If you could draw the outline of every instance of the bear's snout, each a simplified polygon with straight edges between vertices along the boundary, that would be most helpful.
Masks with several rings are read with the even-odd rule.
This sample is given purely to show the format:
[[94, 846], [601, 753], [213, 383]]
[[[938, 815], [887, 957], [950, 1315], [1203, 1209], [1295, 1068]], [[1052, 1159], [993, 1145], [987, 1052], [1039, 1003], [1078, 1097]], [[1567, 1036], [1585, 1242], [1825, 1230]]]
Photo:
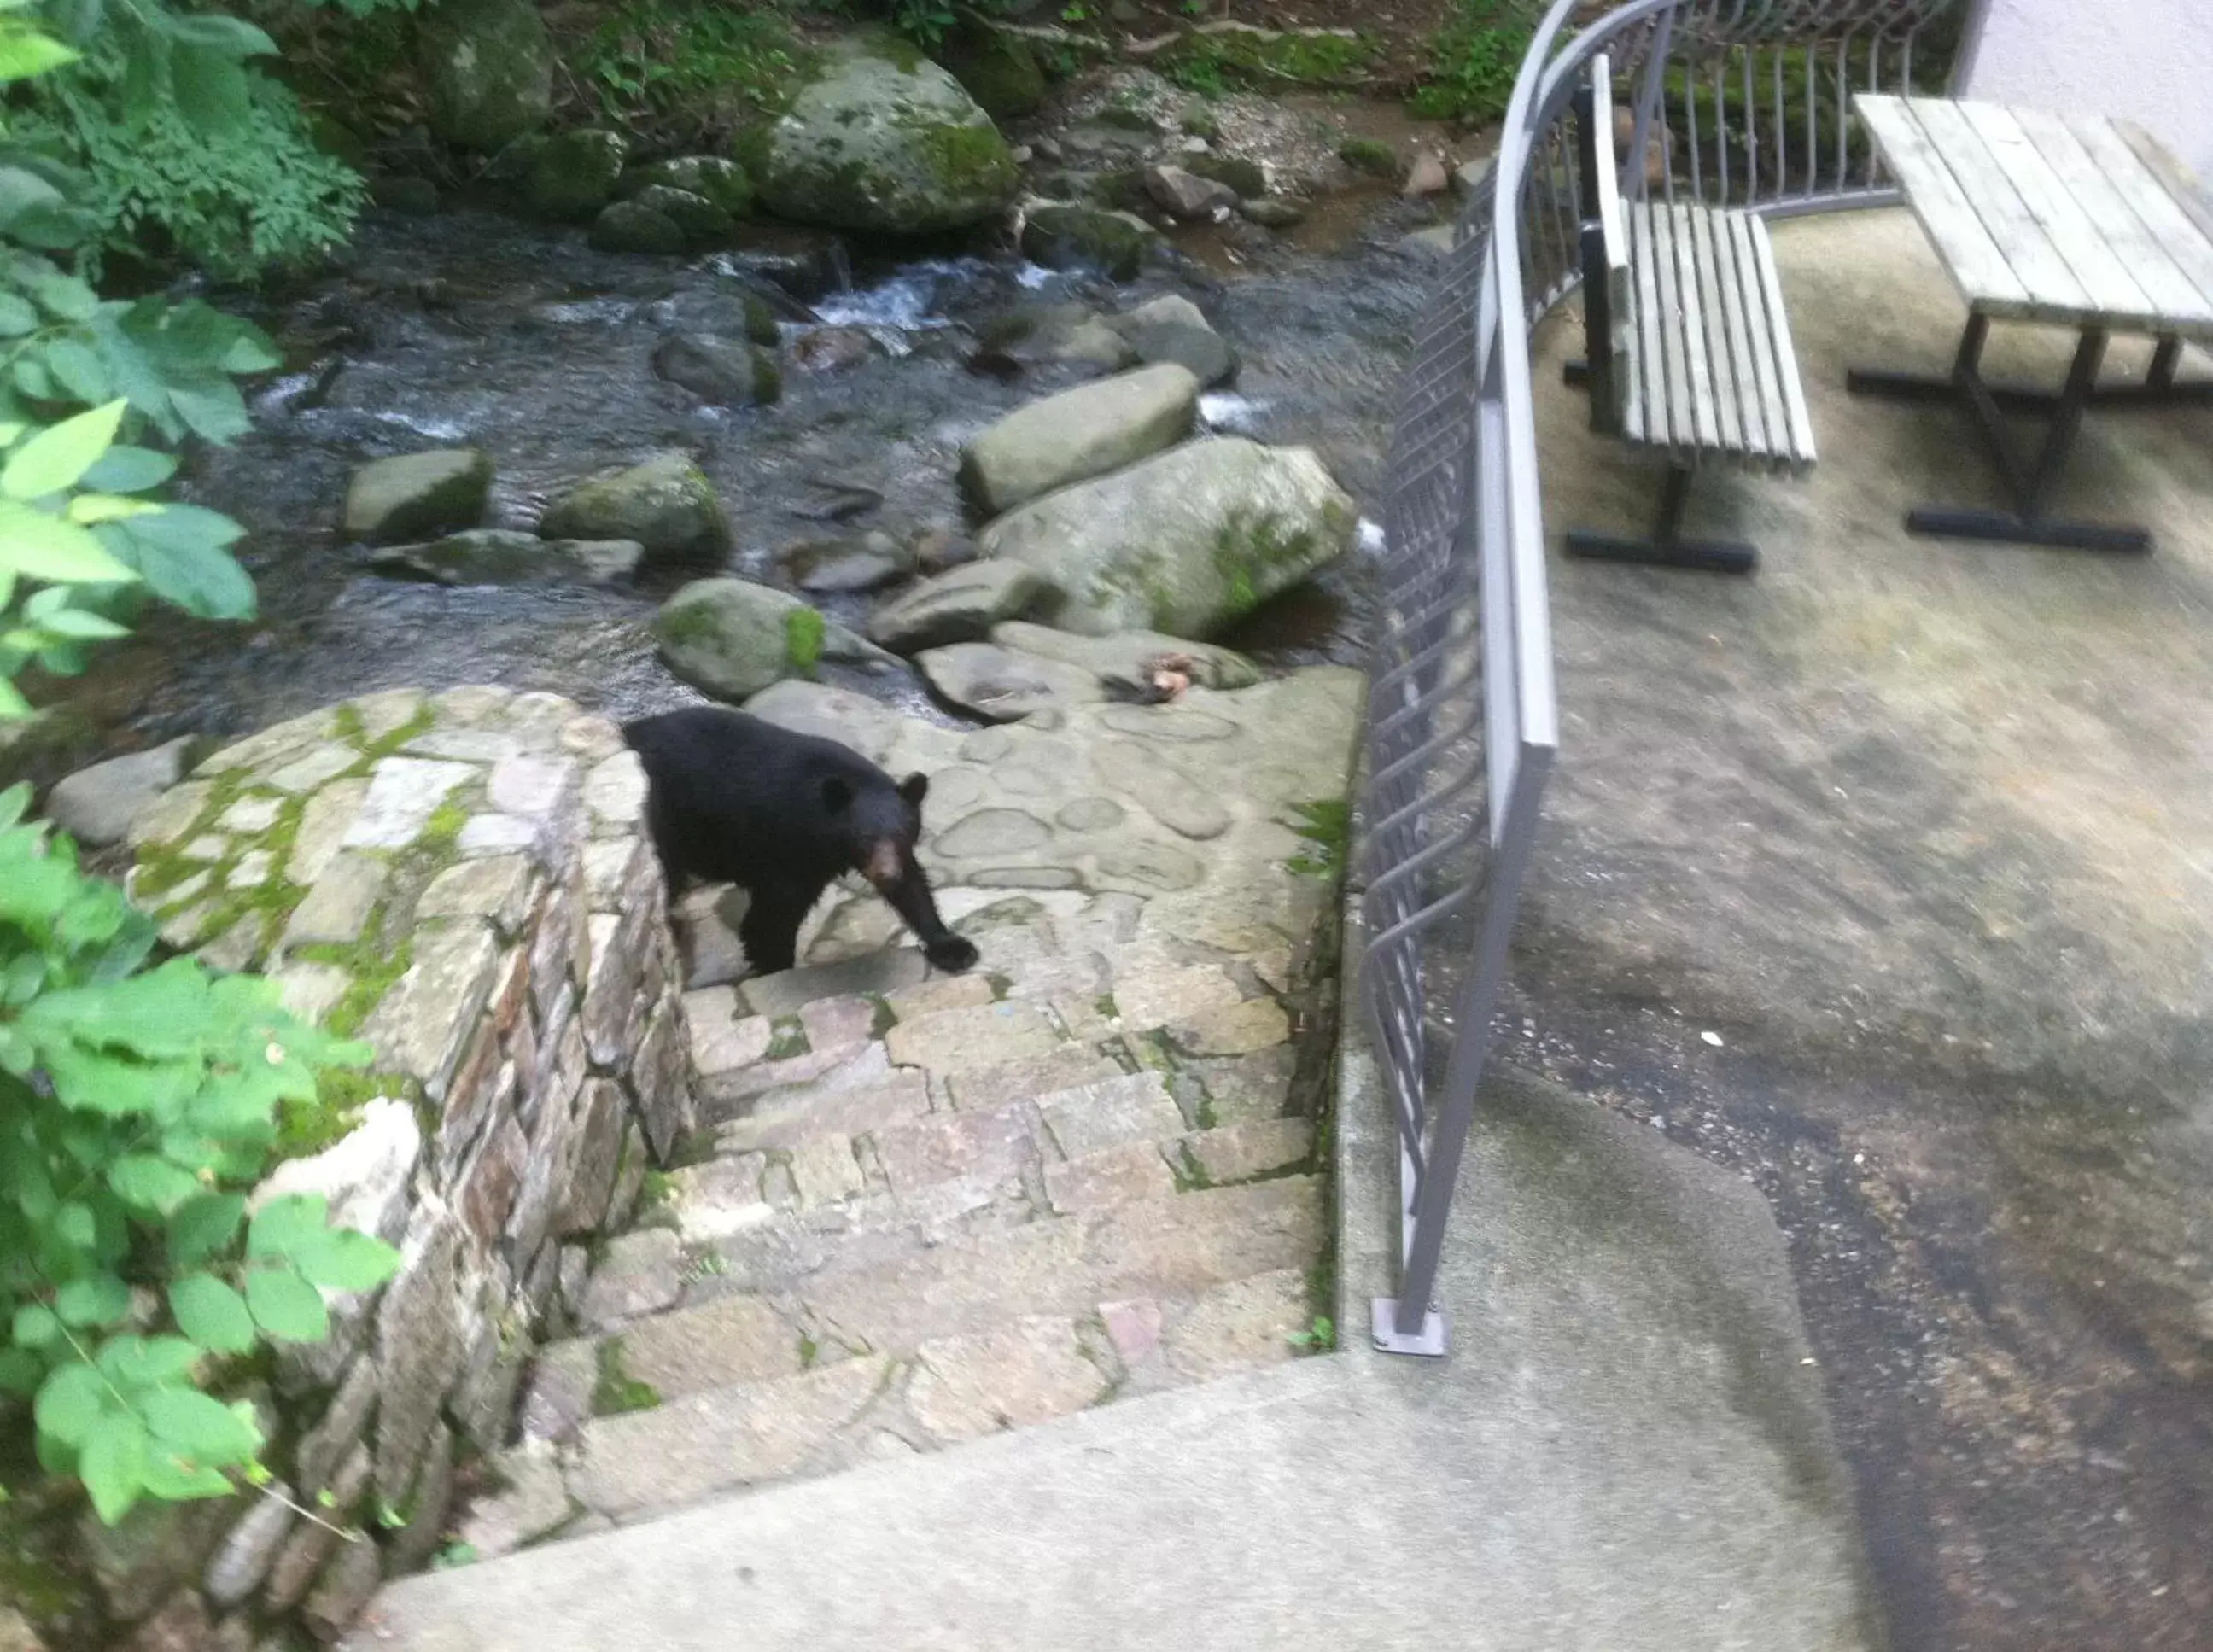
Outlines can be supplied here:
[[897, 841], [887, 838], [878, 839], [872, 846], [862, 869], [863, 875], [872, 885], [882, 890], [903, 882], [908, 875], [908, 862]]

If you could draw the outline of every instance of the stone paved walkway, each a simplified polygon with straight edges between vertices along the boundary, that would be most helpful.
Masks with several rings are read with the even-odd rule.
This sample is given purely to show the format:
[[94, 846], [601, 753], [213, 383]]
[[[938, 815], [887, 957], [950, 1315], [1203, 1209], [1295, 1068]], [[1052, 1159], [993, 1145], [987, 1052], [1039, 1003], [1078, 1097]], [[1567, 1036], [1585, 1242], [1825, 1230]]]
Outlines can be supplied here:
[[[607, 1248], [572, 1298], [583, 1332], [546, 1350], [523, 1402], [524, 1441], [502, 1464], [509, 1490], [480, 1504], [464, 1534], [481, 1555], [655, 1514], [747, 1487], [945, 1445], [1138, 1393], [1295, 1357], [1325, 1304], [1326, 1198], [1299, 1041], [1311, 952], [1332, 898], [1326, 807], [1345, 795], [1362, 683], [1354, 671], [1318, 668], [1232, 694], [1195, 690], [1171, 706], [1088, 705], [979, 733], [937, 728], [819, 686], [782, 684], [748, 708], [932, 777], [923, 854], [948, 922], [978, 942], [984, 962], [964, 977], [934, 976], [874, 895], [838, 893], [803, 935], [801, 969], [741, 979], [726, 898], [688, 902], [689, 1018], [703, 1128], [676, 1172], [650, 1180], [639, 1227]], [[1329, 1052], [1307, 1051], [1320, 1082]]]

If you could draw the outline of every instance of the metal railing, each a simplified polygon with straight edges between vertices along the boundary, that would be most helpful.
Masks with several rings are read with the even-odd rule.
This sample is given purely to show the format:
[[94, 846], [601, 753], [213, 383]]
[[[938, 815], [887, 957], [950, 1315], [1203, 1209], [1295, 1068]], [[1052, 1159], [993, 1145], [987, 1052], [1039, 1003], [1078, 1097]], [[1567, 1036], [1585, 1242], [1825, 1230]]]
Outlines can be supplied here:
[[1387, 1351], [1442, 1354], [1448, 1326], [1432, 1300], [1446, 1227], [1505, 977], [1509, 945], [1558, 735], [1529, 351], [1530, 331], [1577, 283], [1583, 205], [1569, 115], [1574, 92], [1600, 52], [1631, 92], [1631, 127], [1618, 147], [1625, 194], [1696, 199], [1778, 215], [1883, 204], [1896, 199], [1850, 110], [1855, 93], [1943, 88], [1971, 0], [1626, 0], [1571, 34], [1589, 0], [1555, 0], [1537, 27], [1518, 76], [1490, 181], [1470, 198], [1448, 266], [1417, 335], [1394, 431], [1362, 796], [1365, 1008], [1401, 1148], [1399, 1272], [1396, 1296], [1375, 1300], [1372, 1336]]

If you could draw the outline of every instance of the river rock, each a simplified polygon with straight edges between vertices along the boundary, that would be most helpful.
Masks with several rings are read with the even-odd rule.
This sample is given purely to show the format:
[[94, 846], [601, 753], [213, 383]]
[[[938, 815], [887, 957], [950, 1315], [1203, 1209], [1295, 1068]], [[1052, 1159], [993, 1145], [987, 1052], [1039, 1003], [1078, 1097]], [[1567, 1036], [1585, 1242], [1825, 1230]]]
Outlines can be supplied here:
[[801, 589], [819, 594], [871, 591], [899, 580], [912, 571], [912, 558], [890, 535], [874, 531], [860, 539], [803, 541], [786, 548], [783, 556]]
[[643, 546], [633, 540], [547, 539], [523, 531], [474, 528], [427, 543], [392, 546], [378, 552], [370, 566], [387, 576], [457, 587], [582, 582], [608, 585], [633, 576], [643, 557]]
[[44, 812], [52, 821], [84, 846], [104, 847], [125, 840], [133, 823], [183, 778], [191, 740], [179, 739], [149, 750], [110, 759], [76, 771], [58, 783], [46, 799]]
[[732, 214], [702, 194], [668, 185], [649, 185], [630, 198], [628, 204], [655, 211], [677, 224], [689, 246], [703, 249], [725, 246], [736, 234], [736, 220]]
[[993, 522], [978, 538], [984, 556], [1020, 563], [1042, 574], [1065, 594], [1039, 617], [1062, 629], [1101, 637], [1122, 630], [1150, 629], [1178, 637], [1203, 637], [1324, 566], [1349, 549], [1357, 527], [1355, 507], [1310, 448], [1271, 448], [1237, 436], [1210, 436], [1184, 444], [1127, 470], [1047, 495]]
[[1008, 363], [1015, 370], [1034, 365], [1071, 364], [1117, 371], [1137, 363], [1136, 351], [1088, 307], [1079, 304], [1045, 304], [1023, 307], [991, 324], [981, 336], [982, 357]]
[[782, 371], [775, 356], [765, 349], [712, 338], [677, 336], [665, 340], [656, 349], [652, 358], [654, 371], [661, 378], [685, 388], [710, 405], [730, 406], [765, 405], [779, 399], [782, 387]]
[[588, 242], [594, 248], [607, 252], [668, 256], [680, 255], [686, 251], [689, 239], [677, 222], [641, 199], [612, 202], [598, 213], [588, 231]]
[[860, 365], [883, 354], [882, 346], [863, 328], [844, 326], [819, 327], [797, 338], [791, 345], [793, 364], [809, 373], [838, 372]]
[[547, 508], [538, 527], [545, 539], [631, 539], [643, 546], [647, 564], [718, 560], [731, 547], [732, 537], [729, 522], [711, 483], [691, 460], [681, 454], [666, 454], [637, 466], [603, 472], [577, 485]]
[[1027, 40], [973, 11], [964, 11], [940, 53], [943, 64], [982, 108], [997, 121], [1021, 119], [1036, 112], [1045, 101], [1049, 88], [1048, 78]]
[[1183, 677], [1192, 685], [1218, 690], [1233, 690], [1253, 686], [1261, 680], [1261, 671], [1252, 661], [1231, 649], [1147, 631], [1122, 631], [1103, 637], [1082, 636], [1024, 621], [1009, 621], [993, 627], [989, 637], [996, 645], [1087, 669], [1102, 682], [1112, 697], [1149, 701], [1166, 697], [1161, 674]]
[[1096, 271], [1119, 281], [1134, 280], [1161, 238], [1149, 224], [1128, 214], [1076, 204], [1054, 204], [1038, 208], [1028, 214], [1021, 235], [1021, 252], [1037, 264], [1055, 270]]
[[582, 129], [562, 133], [550, 140], [535, 154], [525, 185], [526, 198], [533, 210], [547, 217], [579, 222], [593, 219], [613, 198], [623, 172], [628, 143], [619, 133], [601, 130]]
[[735, 220], [747, 216], [752, 209], [754, 193], [752, 183], [742, 168], [727, 158], [708, 155], [689, 155], [661, 160], [630, 170], [619, 180], [618, 193], [628, 198], [649, 187], [662, 186], [682, 191], [704, 198]]
[[1145, 368], [1062, 393], [1024, 406], [998, 421], [964, 448], [960, 483], [982, 513], [994, 516], [1058, 488], [1109, 473], [1155, 453], [1191, 434], [1201, 381], [1184, 368], [1171, 363]]
[[1235, 351], [1215, 329], [1194, 303], [1180, 296], [1167, 295], [1106, 320], [1106, 325], [1127, 343], [1141, 362], [1148, 363], [1176, 363], [1190, 371], [1204, 387], [1216, 387], [1234, 381], [1241, 364]]
[[433, 216], [438, 211], [441, 203], [438, 189], [433, 180], [415, 175], [384, 175], [373, 180], [370, 188], [371, 198], [381, 208], [409, 216]]
[[1304, 222], [1307, 215], [1305, 208], [1292, 201], [1273, 197], [1263, 197], [1241, 201], [1240, 212], [1248, 222], [1265, 228], [1281, 230], [1294, 228]]
[[1224, 184], [1194, 174], [1180, 167], [1156, 165], [1146, 169], [1144, 180], [1147, 192], [1156, 204], [1176, 218], [1190, 221], [1208, 221], [1235, 210], [1238, 198], [1237, 192]]
[[1228, 186], [1238, 198], [1256, 198], [1266, 195], [1268, 187], [1265, 170], [1258, 163], [1241, 157], [1206, 154], [1189, 155], [1181, 163], [1186, 171]]
[[482, 451], [472, 448], [435, 450], [375, 460], [360, 467], [351, 479], [344, 510], [343, 528], [348, 539], [374, 544], [387, 544], [444, 530], [473, 527], [483, 519], [493, 473], [491, 459]]
[[1409, 198], [1418, 198], [1445, 193], [1450, 184], [1450, 174], [1444, 156], [1435, 150], [1426, 150], [1418, 155], [1411, 168], [1402, 190], [1403, 195]]
[[1106, 697], [1100, 681], [1088, 669], [985, 643], [966, 643], [924, 651], [915, 661], [940, 696], [954, 704], [996, 722], [1014, 722], [1039, 710], [1097, 703]]
[[715, 578], [686, 584], [663, 606], [653, 624], [663, 663], [680, 679], [720, 699], [739, 702], [783, 679], [807, 674], [819, 659], [844, 663], [873, 663], [884, 659], [881, 652], [791, 594], [765, 586], [732, 578]]
[[958, 567], [919, 583], [877, 611], [868, 624], [870, 638], [901, 654], [985, 639], [992, 626], [1003, 620], [1027, 617], [1058, 600], [1059, 593], [1048, 578], [1019, 563], [980, 561]]
[[417, 27], [418, 58], [428, 127], [443, 143], [488, 155], [543, 125], [552, 111], [556, 49], [536, 0], [443, 0], [424, 14]]
[[855, 230], [904, 235], [944, 232], [978, 223], [1004, 210], [1014, 200], [1021, 178], [1009, 147], [989, 117], [954, 78], [910, 45], [887, 34], [844, 36], [816, 53], [786, 112], [748, 140], [745, 159], [765, 204], [784, 218]]

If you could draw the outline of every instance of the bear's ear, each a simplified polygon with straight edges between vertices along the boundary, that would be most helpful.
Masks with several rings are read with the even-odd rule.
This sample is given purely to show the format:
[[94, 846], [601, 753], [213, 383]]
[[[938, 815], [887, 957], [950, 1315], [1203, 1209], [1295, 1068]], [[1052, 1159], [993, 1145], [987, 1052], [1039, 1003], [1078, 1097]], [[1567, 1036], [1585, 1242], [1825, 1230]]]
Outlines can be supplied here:
[[855, 794], [852, 783], [842, 777], [832, 776], [824, 779], [821, 784], [821, 800], [826, 810], [832, 815], [841, 815], [848, 810], [853, 801]]
[[911, 807], [919, 809], [926, 796], [929, 786], [928, 776], [917, 772], [909, 775], [898, 784], [900, 796]]

